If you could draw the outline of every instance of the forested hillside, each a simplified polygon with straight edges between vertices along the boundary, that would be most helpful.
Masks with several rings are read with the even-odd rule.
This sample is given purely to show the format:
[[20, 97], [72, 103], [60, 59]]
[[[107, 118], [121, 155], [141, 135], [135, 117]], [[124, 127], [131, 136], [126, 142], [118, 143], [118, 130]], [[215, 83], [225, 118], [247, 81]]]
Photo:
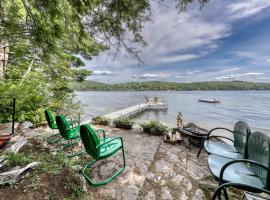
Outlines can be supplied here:
[[74, 82], [70, 84], [73, 89], [79, 91], [159, 91], [174, 90], [179, 91], [184, 90], [188, 91], [195, 90], [270, 90], [270, 83], [256, 83], [240, 81], [222, 82], [200, 82], [186, 83], [164, 82], [157, 81], [149, 82], [131, 82], [125, 83], [111, 84], [96, 82], [87, 80], [80, 83]]

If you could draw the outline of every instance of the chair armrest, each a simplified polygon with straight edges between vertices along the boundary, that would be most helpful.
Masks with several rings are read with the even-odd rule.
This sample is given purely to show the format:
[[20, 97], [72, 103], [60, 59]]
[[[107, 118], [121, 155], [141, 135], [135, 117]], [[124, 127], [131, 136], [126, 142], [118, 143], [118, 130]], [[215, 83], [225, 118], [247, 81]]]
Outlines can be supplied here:
[[207, 138], [221, 138], [226, 139], [234, 143], [234, 140], [231, 139], [227, 137], [223, 136], [217, 136], [213, 135], [215, 136], [210, 136]]
[[220, 127], [216, 127], [218, 128], [215, 128], [209, 131], [207, 135], [202, 142], [198, 152], [197, 155], [198, 158], [200, 154], [202, 149], [204, 146], [205, 141], [209, 139], [209, 138], [216, 137], [222, 137], [226, 139], [228, 139], [234, 143], [234, 142], [233, 140], [223, 136], [210, 136], [212, 132], [214, 132], [216, 130], [225, 130], [231, 133], [232, 133], [234, 132], [229, 129]]
[[106, 138], [106, 134], [104, 129], [95, 129], [96, 132], [102, 132], [103, 134], [103, 139]]
[[215, 128], [209, 131], [206, 137], [207, 138], [209, 138], [211, 134], [212, 133], [217, 130], [225, 130], [231, 133], [235, 133], [231, 130], [226, 128], [220, 127], [216, 127], [218, 128]]
[[123, 146], [123, 141], [122, 137], [117, 137], [113, 138], [109, 140], [108, 140], [105, 142], [101, 144], [96, 146], [96, 148], [98, 148], [113, 141], [119, 139], [121, 140], [122, 148]]
[[270, 171], [270, 168], [266, 166], [251, 160], [245, 159], [239, 159], [237, 160], [233, 160], [225, 164], [221, 169], [219, 179], [219, 183], [222, 184], [223, 180], [223, 176], [224, 172], [226, 169], [227, 168], [232, 165], [236, 163], [241, 163], [239, 162], [248, 163], [254, 165], [255, 165], [264, 169], [268, 171]]
[[215, 190], [215, 191], [211, 199], [214, 200], [216, 200], [217, 196], [221, 193], [222, 190], [224, 190], [224, 188], [232, 186], [233, 187], [240, 187], [240, 188], [248, 191], [252, 191], [257, 190], [258, 192], [262, 192], [267, 194], [270, 195], [270, 191], [267, 190], [262, 188], [259, 188], [252, 186], [244, 184], [234, 183], [226, 183], [221, 185]]

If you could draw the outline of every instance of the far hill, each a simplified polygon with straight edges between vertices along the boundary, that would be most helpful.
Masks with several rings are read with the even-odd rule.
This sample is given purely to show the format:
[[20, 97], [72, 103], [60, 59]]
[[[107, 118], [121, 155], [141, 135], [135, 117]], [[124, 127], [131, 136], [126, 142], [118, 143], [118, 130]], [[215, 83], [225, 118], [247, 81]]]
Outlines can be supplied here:
[[214, 90], [270, 90], [270, 83], [258, 83], [239, 81], [221, 82], [217, 81], [213, 82], [199, 82], [187, 83], [165, 82], [160, 81], [142, 82], [129, 82], [125, 83], [109, 84], [87, 80], [82, 82], [73, 82], [70, 84], [73, 89], [79, 91], [168, 91], [166, 90], [175, 91], [190, 91], [194, 90], [196, 91], [203, 90], [201, 91]]

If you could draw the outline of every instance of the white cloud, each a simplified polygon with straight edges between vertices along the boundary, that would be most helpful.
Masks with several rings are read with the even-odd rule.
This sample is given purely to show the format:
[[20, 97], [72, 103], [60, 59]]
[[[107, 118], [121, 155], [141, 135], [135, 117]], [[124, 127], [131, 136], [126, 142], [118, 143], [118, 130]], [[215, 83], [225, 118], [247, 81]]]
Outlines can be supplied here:
[[231, 74], [227, 75], [214, 78], [212, 79], [217, 80], [234, 80], [239, 79], [239, 80], [243, 78], [250, 78], [254, 77], [253, 78], [257, 76], [264, 75], [264, 73], [256, 72], [247, 72], [249, 73], [245, 73], [239, 74], [241, 73], [235, 74]]
[[181, 62], [191, 60], [201, 56], [193, 54], [181, 54], [183, 55], [169, 56], [165, 56], [157, 59], [156, 62], [157, 60], [160, 64], [163, 63], [168, 63]]
[[143, 78], [155, 78], [160, 77], [156, 74], [144, 74], [140, 77]]
[[135, 76], [140, 78], [143, 79], [150, 79], [159, 78], [163, 78], [161, 79], [167, 78], [172, 76], [171, 74], [161, 73], [156, 74], [158, 73], [146, 73], [144, 74], [140, 75], [142, 76]]
[[94, 70], [92, 74], [95, 75], [107, 76], [108, 75], [112, 75], [114, 74], [110, 71], [104, 71], [96, 70], [95, 72]]
[[221, 70], [220, 72], [222, 73], [226, 73], [240, 70], [240, 68], [238, 67], [232, 67], [234, 68], [229, 68]]
[[270, 63], [270, 58], [268, 58], [264, 61], [267, 63]]
[[270, 6], [270, 1], [268, 0], [246, 0], [245, 2], [241, 1], [237, 3], [233, 3], [227, 6], [230, 16], [231, 19], [236, 19], [248, 17], [256, 14], [260, 12], [264, 9]]

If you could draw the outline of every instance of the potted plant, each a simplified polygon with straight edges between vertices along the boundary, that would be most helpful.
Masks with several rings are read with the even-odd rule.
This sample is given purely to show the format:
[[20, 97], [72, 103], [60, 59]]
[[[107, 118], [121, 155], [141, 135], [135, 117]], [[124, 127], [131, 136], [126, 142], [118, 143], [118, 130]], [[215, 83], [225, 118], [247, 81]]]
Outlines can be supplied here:
[[97, 116], [92, 119], [92, 123], [95, 125], [102, 125], [107, 126], [109, 123], [109, 119], [103, 116], [99, 116], [101, 115]]
[[119, 116], [121, 117], [116, 118], [113, 122], [117, 128], [127, 129], [131, 129], [134, 123], [129, 117], [123, 116]]
[[163, 135], [168, 132], [169, 128], [164, 124], [159, 122], [160, 121], [155, 120], [151, 120], [153, 121], [145, 122], [140, 126], [143, 128], [144, 132], [149, 133], [155, 135]]

